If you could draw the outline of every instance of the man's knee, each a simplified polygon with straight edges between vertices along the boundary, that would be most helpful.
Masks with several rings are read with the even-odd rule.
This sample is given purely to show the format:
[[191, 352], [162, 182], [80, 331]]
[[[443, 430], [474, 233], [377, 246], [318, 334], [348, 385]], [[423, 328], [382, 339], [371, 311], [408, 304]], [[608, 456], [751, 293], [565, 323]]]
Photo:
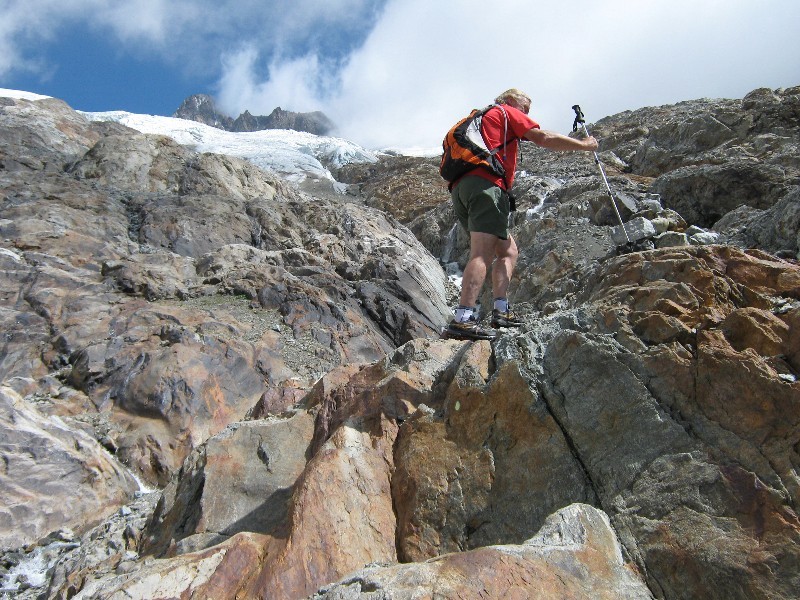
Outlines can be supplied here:
[[496, 256], [498, 259], [511, 261], [512, 263], [516, 263], [519, 255], [519, 251], [512, 237], [508, 239], [510, 240], [502, 241], [496, 246]]
[[515, 263], [519, 255], [518, 249], [514, 246], [507, 248], [502, 252], [502, 257], [512, 260]]

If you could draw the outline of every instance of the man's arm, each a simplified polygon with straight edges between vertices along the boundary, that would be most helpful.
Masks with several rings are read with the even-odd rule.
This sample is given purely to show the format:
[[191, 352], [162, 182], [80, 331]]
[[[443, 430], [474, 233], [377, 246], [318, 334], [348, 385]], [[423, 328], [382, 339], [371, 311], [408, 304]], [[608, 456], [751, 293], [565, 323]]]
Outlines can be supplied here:
[[532, 128], [525, 133], [524, 138], [533, 142], [539, 146], [552, 150], [561, 151], [568, 151], [572, 150], [583, 151], [595, 151], [598, 147], [598, 141], [592, 136], [580, 139], [567, 136], [558, 133], [536, 128]]

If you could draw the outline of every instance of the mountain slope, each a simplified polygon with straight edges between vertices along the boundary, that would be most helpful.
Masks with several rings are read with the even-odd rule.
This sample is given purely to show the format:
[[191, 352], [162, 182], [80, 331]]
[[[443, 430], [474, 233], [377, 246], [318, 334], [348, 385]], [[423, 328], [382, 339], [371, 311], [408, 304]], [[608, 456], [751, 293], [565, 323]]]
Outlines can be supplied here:
[[308, 180], [335, 183], [331, 170], [352, 162], [375, 162], [377, 158], [375, 154], [343, 139], [319, 136], [308, 133], [288, 130], [270, 130], [245, 133], [231, 133], [200, 123], [175, 118], [133, 114], [120, 111], [97, 113], [82, 113], [91, 120], [117, 122], [142, 133], [166, 135], [197, 152], [212, 152], [245, 159], [263, 169], [274, 172], [298, 184]]
[[[287, 160], [286, 177], [252, 164], [304, 152], [297, 141], [222, 132], [174, 119], [84, 115], [55, 99], [0, 98], [0, 320], [4, 334], [0, 364], [0, 515], [5, 594], [21, 598], [207, 597], [212, 598], [364, 598], [420, 595], [565, 598], [794, 598], [800, 585], [800, 455], [800, 267], [797, 260], [798, 88], [755, 92], [743, 100], [699, 101], [614, 115], [593, 126], [604, 141], [600, 151], [635, 248], [626, 246], [591, 156], [523, 149], [513, 232], [522, 252], [509, 295], [526, 324], [489, 344], [440, 340], [437, 332], [450, 316], [445, 268], [463, 264], [465, 245], [429, 159], [384, 156], [334, 170], [350, 183], [349, 194], [310, 195], [288, 180], [310, 177]], [[725, 191], [726, 172], [753, 186]], [[311, 147], [351, 148], [346, 142], [317, 138]], [[84, 513], [62, 510], [80, 496]]]

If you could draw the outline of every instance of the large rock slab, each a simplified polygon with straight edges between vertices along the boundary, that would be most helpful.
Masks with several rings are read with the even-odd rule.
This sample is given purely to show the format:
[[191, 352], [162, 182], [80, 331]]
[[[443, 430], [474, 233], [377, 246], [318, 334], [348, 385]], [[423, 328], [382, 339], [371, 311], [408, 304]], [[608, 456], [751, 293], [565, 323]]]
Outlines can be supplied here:
[[714, 224], [714, 230], [722, 233], [728, 242], [740, 247], [756, 247], [787, 258], [800, 259], [800, 190], [790, 193], [766, 210], [760, 210], [747, 206], [738, 207]]
[[92, 577], [92, 572], [80, 573], [81, 577], [67, 580], [62, 587], [54, 591], [54, 596], [86, 600], [99, 597], [117, 600], [134, 598], [140, 600], [163, 598], [176, 598], [189, 595], [218, 599], [234, 598], [246, 580], [250, 566], [259, 562], [264, 557], [267, 538], [253, 534], [238, 534], [223, 544], [202, 552], [188, 554], [169, 560], [150, 560], [133, 574], [129, 564], [122, 563], [123, 567], [116, 574], [113, 569], [102, 577]]
[[343, 363], [373, 362], [412, 338], [435, 336], [448, 315], [444, 271], [404, 227], [379, 212], [343, 198], [315, 199], [242, 159], [197, 153], [163, 136], [137, 134], [121, 126], [93, 124], [61, 102], [6, 100], [0, 118], [7, 156], [29, 157], [0, 171], [0, 294], [4, 300], [0, 314], [5, 336], [0, 376], [22, 393], [46, 396], [53, 415], [72, 415], [85, 410], [100, 440], [152, 484], [165, 485], [193, 448], [254, 411], [269, 411], [274, 399], [296, 401], [321, 375]]
[[172, 557], [155, 559], [150, 557], [139, 565], [129, 565], [130, 572], [121, 575], [104, 566], [99, 577], [87, 578], [84, 586], [75, 585], [72, 592], [76, 598], [90, 598], [100, 593], [109, 598], [142, 598], [179, 597], [188, 593], [218, 599], [277, 597], [291, 599], [305, 598], [325, 584], [337, 580], [369, 563], [396, 562], [396, 552], [394, 538], [395, 522], [390, 495], [391, 451], [397, 429], [390, 421], [384, 421], [382, 431], [365, 432], [346, 426], [339, 428], [309, 462], [296, 484], [284, 530], [275, 530], [272, 535], [241, 532], [209, 548]]
[[786, 169], [779, 166], [766, 165], [750, 160], [730, 161], [723, 165], [704, 165], [678, 168], [658, 177], [651, 186], [652, 192], [660, 194], [666, 207], [675, 210], [687, 221], [702, 227], [711, 227], [726, 214], [743, 205], [763, 210], [769, 208], [786, 195], [795, 181], [787, 175]]
[[[15, 99], [3, 97], [0, 101], [0, 127], [7, 133], [0, 137], [0, 162], [3, 171], [32, 170], [61, 171], [66, 163], [82, 155], [100, 139], [97, 127], [62, 101], [54, 98], [35, 100]], [[33, 120], [38, 124], [34, 130], [29, 126]]]
[[[532, 536], [551, 513], [575, 501], [597, 501], [583, 471], [539, 395], [529, 388], [516, 367], [509, 362], [489, 379], [489, 344], [473, 344], [460, 360], [456, 374], [448, 388], [444, 408], [439, 414], [416, 415], [402, 425], [395, 453], [396, 471], [393, 480], [394, 501], [398, 517], [398, 543], [401, 561], [421, 561], [441, 554], [500, 543], [520, 543]], [[559, 486], [549, 485], [557, 478]]]
[[490, 546], [462, 553], [449, 554], [421, 563], [383, 567], [371, 567], [353, 574], [335, 585], [326, 587], [311, 597], [315, 600], [343, 600], [385, 597], [398, 598], [435, 597], [460, 598], [478, 595], [482, 598], [545, 599], [581, 598], [642, 600], [654, 597], [634, 572], [624, 563], [620, 547], [606, 516], [590, 506], [576, 504], [563, 509], [549, 518], [537, 535], [518, 545]]

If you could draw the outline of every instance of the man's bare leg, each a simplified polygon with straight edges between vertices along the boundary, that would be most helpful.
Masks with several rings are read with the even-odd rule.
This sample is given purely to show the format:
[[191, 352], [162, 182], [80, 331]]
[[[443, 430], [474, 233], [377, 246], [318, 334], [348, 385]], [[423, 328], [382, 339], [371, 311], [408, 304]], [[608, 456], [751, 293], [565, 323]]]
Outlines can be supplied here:
[[492, 285], [493, 297], [498, 298], [506, 296], [512, 274], [518, 258], [518, 250], [512, 235], [505, 241], [491, 234], [476, 232], [470, 232], [470, 257], [463, 273], [460, 302], [462, 306], [475, 306], [490, 266], [492, 266]]
[[506, 298], [508, 289], [512, 275], [518, 259], [518, 249], [512, 235], [506, 240], [498, 239], [495, 249], [495, 254], [496, 258], [492, 270], [492, 284], [493, 298]]
[[489, 268], [494, 260], [495, 256], [495, 247], [499, 239], [495, 235], [479, 232], [470, 232], [470, 256], [463, 273], [460, 301], [462, 306], [468, 307], [475, 306]]

